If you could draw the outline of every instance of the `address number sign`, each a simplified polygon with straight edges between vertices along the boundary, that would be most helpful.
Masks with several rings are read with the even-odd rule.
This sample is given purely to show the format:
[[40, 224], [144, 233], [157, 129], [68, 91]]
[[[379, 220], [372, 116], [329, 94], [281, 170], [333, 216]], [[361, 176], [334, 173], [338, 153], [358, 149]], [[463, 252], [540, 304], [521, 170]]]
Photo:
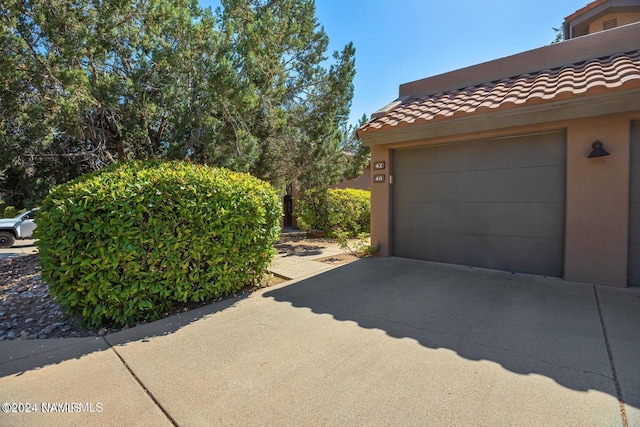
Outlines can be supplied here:
[[385, 181], [385, 175], [383, 174], [376, 174], [378, 175], [374, 175], [373, 179], [374, 183], [384, 183]]

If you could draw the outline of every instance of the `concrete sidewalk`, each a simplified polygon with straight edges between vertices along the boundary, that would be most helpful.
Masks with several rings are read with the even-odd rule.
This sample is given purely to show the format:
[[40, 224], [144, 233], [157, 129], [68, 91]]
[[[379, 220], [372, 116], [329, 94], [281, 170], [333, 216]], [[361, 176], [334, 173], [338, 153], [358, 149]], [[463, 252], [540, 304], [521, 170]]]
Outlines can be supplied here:
[[317, 261], [326, 258], [341, 255], [345, 253], [336, 242], [330, 242], [324, 241], [321, 243], [316, 243], [312, 247], [304, 248], [293, 253], [284, 253], [276, 255], [269, 269], [270, 272], [284, 279], [299, 279], [312, 276], [335, 268], [336, 266], [329, 263]]
[[[640, 425], [640, 289], [617, 289], [565, 282], [561, 280], [392, 258], [367, 258], [308, 277], [99, 338], [0, 342], [0, 402], [35, 403], [36, 413], [0, 413], [0, 426], [96, 425], [168, 425], [193, 426], [226, 425], [337, 425], [612, 426]], [[86, 411], [79, 413], [42, 413], [57, 402], [68, 407]]]

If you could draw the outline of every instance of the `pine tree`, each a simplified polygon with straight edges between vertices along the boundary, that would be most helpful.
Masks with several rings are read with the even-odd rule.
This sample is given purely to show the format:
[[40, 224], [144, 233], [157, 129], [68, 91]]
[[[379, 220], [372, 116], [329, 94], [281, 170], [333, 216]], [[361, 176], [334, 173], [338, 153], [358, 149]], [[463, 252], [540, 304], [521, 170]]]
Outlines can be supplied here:
[[336, 182], [343, 173], [344, 161], [339, 161], [353, 90], [355, 48], [350, 43], [327, 59], [328, 37], [316, 19], [313, 0], [225, 0], [216, 12], [200, 8], [195, 0], [5, 0], [0, 6], [0, 88], [0, 191], [15, 204], [36, 204], [51, 186], [120, 160], [157, 158], [182, 159], [246, 171], [279, 186], [301, 177], [308, 186]]

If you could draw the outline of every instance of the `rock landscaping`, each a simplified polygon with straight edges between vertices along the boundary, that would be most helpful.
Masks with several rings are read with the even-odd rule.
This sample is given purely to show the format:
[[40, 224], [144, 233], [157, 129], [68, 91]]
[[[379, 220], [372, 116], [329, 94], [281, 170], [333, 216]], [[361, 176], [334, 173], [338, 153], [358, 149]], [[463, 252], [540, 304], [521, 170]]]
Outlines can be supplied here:
[[99, 331], [84, 328], [74, 319], [67, 316], [56, 302], [50, 293], [47, 284], [41, 281], [39, 271], [39, 254], [33, 254], [0, 260], [0, 340], [21, 338], [26, 339], [35, 339], [65, 337], [77, 337], [96, 336]]

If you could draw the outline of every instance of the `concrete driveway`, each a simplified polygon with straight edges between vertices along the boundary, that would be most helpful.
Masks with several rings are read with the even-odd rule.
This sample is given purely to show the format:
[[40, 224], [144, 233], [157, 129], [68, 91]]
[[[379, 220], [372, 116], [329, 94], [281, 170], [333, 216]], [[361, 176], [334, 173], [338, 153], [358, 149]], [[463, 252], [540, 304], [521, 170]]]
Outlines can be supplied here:
[[31, 239], [24, 240], [17, 240], [14, 245], [10, 248], [0, 248], [0, 259], [36, 253], [38, 252], [38, 248], [34, 244], [35, 240]]
[[374, 258], [357, 261], [309, 278], [257, 292], [248, 297], [228, 300], [198, 310], [100, 338], [0, 342], [0, 402], [71, 402], [100, 403], [101, 411], [70, 413], [0, 414], [0, 425], [168, 425], [193, 426], [226, 425], [344, 425], [605, 426], [640, 425], [640, 289], [613, 289], [551, 279], [392, 258]]

